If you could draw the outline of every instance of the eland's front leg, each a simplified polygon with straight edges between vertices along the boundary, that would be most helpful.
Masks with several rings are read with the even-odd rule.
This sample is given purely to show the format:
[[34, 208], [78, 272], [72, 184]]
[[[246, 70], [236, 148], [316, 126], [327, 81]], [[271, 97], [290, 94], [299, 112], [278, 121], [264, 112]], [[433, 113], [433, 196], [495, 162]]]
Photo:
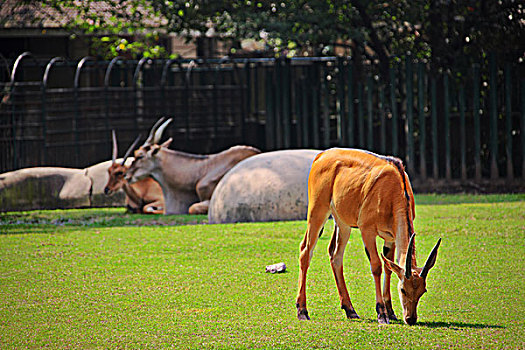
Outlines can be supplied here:
[[377, 253], [376, 240], [376, 232], [374, 228], [370, 227], [360, 227], [362, 235], [362, 237], [368, 257], [370, 261], [371, 270], [374, 280], [376, 295], [376, 311], [378, 315], [378, 322], [381, 324], [389, 324], [389, 319], [387, 309], [384, 302], [381, 287], [381, 282], [382, 264]]
[[[385, 274], [383, 286], [383, 298], [388, 315], [389, 320], [398, 320], [392, 307], [391, 290], [390, 286], [391, 278], [392, 271], [385, 266], [384, 270]], [[383, 255], [392, 261], [394, 260], [395, 244], [391, 242], [385, 242], [383, 249]]]

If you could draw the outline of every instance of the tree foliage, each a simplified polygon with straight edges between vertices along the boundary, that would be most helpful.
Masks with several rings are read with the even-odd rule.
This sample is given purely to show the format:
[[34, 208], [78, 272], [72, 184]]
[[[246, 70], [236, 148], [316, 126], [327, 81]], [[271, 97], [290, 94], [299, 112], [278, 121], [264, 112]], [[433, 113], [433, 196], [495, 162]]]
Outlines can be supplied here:
[[62, 11], [67, 8], [75, 8], [78, 14], [69, 27], [89, 33], [105, 33], [107, 37], [116, 38], [131, 35], [147, 38], [144, 34], [158, 31], [173, 33], [190, 38], [200, 35], [214, 35], [221, 39], [236, 42], [249, 38], [262, 41], [270, 51], [277, 55], [332, 55], [341, 47], [349, 54], [375, 57], [385, 64], [394, 58], [401, 58], [408, 52], [417, 57], [429, 59], [441, 65], [455, 64], [467, 57], [478, 58], [490, 51], [497, 52], [512, 59], [523, 58], [525, 35], [524, 4], [515, 0], [402, 0], [380, 1], [350, 0], [247, 0], [237, 1], [215, 0], [106, 0], [108, 12], [100, 13], [93, 10], [93, 5], [100, 0], [40, 0]]

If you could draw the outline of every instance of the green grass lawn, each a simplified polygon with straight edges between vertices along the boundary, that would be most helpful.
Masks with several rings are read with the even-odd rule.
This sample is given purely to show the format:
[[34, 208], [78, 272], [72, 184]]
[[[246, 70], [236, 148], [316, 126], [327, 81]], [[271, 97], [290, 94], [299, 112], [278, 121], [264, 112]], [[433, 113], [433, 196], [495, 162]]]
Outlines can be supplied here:
[[[94, 209], [0, 214], [0, 349], [41, 348], [234, 348], [294, 349], [305, 348], [436, 349], [525, 348], [525, 244], [525, 195], [500, 195], [496, 196], [417, 196], [417, 216], [415, 222], [418, 260], [421, 266], [438, 238], [443, 238], [436, 265], [427, 279], [427, 292], [420, 301], [418, 324], [411, 327], [399, 322], [380, 327], [376, 320], [373, 281], [359, 232], [354, 230], [345, 254], [345, 273], [352, 301], [361, 319], [349, 321], [341, 310], [327, 252], [333, 222], [329, 223], [317, 246], [309, 273], [307, 294], [311, 322], [296, 321], [295, 299], [297, 287], [299, 245], [306, 226], [305, 221], [222, 225], [207, 225], [205, 216], [149, 216], [123, 214], [123, 209]], [[265, 273], [265, 265], [285, 261], [289, 272], [274, 275]], [[402, 312], [394, 286], [394, 308], [399, 317]]]

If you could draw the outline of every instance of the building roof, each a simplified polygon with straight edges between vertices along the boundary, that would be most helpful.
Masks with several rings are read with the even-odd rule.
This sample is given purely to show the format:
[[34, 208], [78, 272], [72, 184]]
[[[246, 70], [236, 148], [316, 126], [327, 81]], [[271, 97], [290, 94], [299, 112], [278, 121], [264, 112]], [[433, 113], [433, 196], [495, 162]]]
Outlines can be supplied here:
[[[78, 7], [70, 7], [56, 8], [37, 1], [3, 0], [3, 3], [0, 7], [0, 29], [60, 29], [64, 27], [75, 20], [81, 13]], [[116, 13], [120, 13], [122, 17], [128, 16], [126, 2], [121, 2], [118, 8], [103, 0], [90, 1], [85, 13], [91, 15], [95, 14], [108, 22], [112, 22], [112, 16]], [[163, 24], [164, 20], [160, 18], [149, 15], [143, 10], [144, 18], [141, 23], [148, 28], [156, 28]], [[79, 0], [74, 0], [74, 4], [80, 6], [85, 6], [86, 2]]]

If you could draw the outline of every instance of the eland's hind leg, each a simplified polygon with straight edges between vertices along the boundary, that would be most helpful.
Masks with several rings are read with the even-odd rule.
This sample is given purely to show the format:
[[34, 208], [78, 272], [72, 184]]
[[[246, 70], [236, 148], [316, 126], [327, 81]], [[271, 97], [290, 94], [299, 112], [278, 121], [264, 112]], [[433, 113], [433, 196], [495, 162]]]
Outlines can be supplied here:
[[343, 273], [343, 260], [344, 252], [350, 236], [351, 228], [347, 226], [338, 226], [336, 223], [334, 231], [329, 247], [329, 252], [331, 265], [338, 291], [341, 303], [341, 307], [345, 312], [348, 319], [360, 318], [355, 311], [350, 299]]
[[315, 204], [311, 204], [311, 208], [317, 208], [315, 209], [309, 209], [308, 217], [307, 228], [303, 241], [301, 243], [299, 261], [300, 265], [299, 284], [298, 294], [296, 300], [297, 316], [299, 320], [310, 320], [306, 305], [306, 276], [313, 253], [321, 231], [330, 213], [328, 205], [326, 206], [315, 206]]

